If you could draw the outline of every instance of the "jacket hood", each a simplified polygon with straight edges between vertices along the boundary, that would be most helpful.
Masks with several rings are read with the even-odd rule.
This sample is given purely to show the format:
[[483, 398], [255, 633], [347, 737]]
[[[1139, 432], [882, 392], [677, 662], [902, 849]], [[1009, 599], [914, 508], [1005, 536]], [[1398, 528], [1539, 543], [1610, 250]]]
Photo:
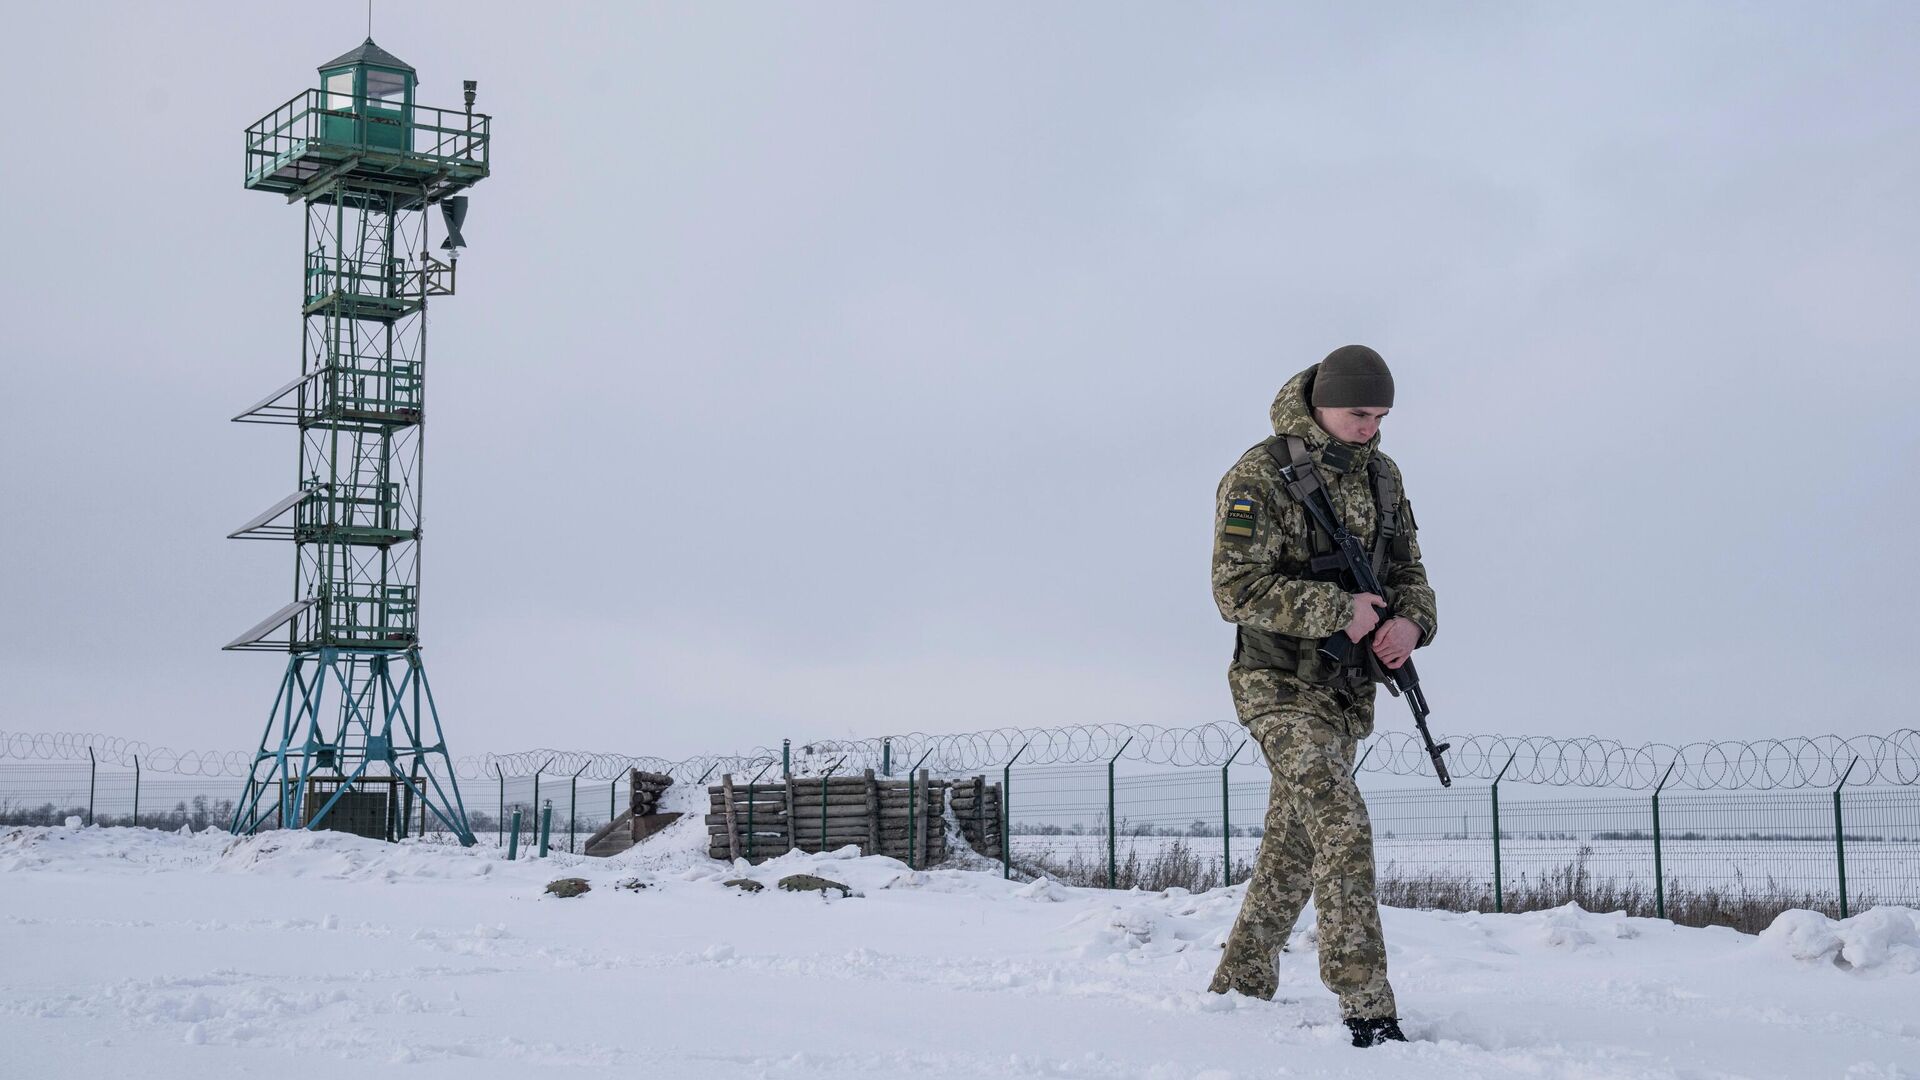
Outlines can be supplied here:
[[[1321, 451], [1334, 439], [1313, 419], [1313, 411], [1309, 403], [1313, 382], [1319, 365], [1315, 364], [1295, 375], [1285, 383], [1276, 396], [1270, 409], [1270, 418], [1276, 435], [1300, 437], [1306, 442], [1317, 462], [1329, 466], [1334, 463], [1323, 461]], [[1360, 452], [1353, 455], [1349, 468], [1334, 471], [1349, 471], [1352, 465], [1362, 464], [1378, 445], [1380, 436], [1378, 430], [1367, 443], [1353, 447]]]
[[1313, 380], [1318, 368], [1317, 364], [1295, 375], [1285, 383], [1276, 396], [1270, 409], [1270, 418], [1276, 435], [1293, 435], [1303, 438], [1312, 446], [1327, 440], [1328, 436], [1314, 420], [1309, 402]]

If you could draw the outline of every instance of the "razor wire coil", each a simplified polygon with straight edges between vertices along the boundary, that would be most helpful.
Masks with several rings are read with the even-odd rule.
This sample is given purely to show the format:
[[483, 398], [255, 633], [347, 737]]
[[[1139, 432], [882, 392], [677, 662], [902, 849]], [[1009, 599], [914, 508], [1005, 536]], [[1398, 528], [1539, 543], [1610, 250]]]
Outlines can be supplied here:
[[[1455, 777], [1492, 780], [1505, 769], [1505, 782], [1618, 789], [1771, 790], [1835, 787], [1845, 775], [1852, 786], [1920, 784], [1920, 730], [1902, 729], [1887, 735], [1817, 736], [1767, 740], [1629, 744], [1598, 737], [1449, 735], [1448, 765]], [[794, 775], [813, 776], [836, 767], [840, 774], [889, 763], [897, 771], [921, 760], [937, 774], [961, 774], [997, 770], [1016, 760], [1019, 766], [1104, 764], [1111, 759], [1179, 767], [1262, 763], [1259, 745], [1241, 724], [1221, 722], [1191, 727], [1103, 724], [1035, 728], [1005, 727], [961, 734], [919, 734], [792, 742], [788, 761]], [[619, 778], [632, 769], [663, 773], [685, 782], [751, 775], [783, 760], [780, 749], [759, 747], [741, 754], [695, 756], [678, 760], [603, 752], [536, 749], [458, 758], [454, 770], [464, 780], [546, 775], [605, 781]], [[0, 732], [0, 762], [87, 760], [189, 776], [246, 776], [256, 755], [237, 751], [182, 751], [102, 734]], [[1417, 736], [1397, 731], [1374, 735], [1361, 766], [1365, 772], [1406, 776], [1431, 775], [1431, 765]]]

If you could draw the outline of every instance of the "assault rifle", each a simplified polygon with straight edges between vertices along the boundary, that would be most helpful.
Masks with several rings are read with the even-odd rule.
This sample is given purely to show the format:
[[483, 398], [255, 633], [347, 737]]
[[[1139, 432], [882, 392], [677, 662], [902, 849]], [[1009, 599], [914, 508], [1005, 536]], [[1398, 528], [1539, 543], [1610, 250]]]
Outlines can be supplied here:
[[[1371, 561], [1359, 540], [1341, 523], [1324, 486], [1301, 477], [1293, 465], [1282, 465], [1280, 471], [1309, 514], [1332, 538], [1359, 592], [1385, 596], [1385, 591], [1374, 572]], [[1416, 727], [1442, 786], [1450, 788], [1452, 780], [1442, 756], [1451, 744], [1435, 744], [1427, 723], [1429, 711], [1413, 661], [1410, 655], [1397, 669], [1388, 669], [1382, 664], [1378, 665], [1388, 677], [1386, 685], [1392, 695], [1405, 697], [1411, 709]], [[1317, 651], [1330, 665], [1345, 665], [1353, 648], [1367, 648], [1365, 640], [1356, 644], [1342, 631], [1320, 641]], [[1378, 607], [1382, 622], [1391, 615], [1386, 607]], [[1368, 661], [1377, 664], [1377, 659], [1369, 656]]]

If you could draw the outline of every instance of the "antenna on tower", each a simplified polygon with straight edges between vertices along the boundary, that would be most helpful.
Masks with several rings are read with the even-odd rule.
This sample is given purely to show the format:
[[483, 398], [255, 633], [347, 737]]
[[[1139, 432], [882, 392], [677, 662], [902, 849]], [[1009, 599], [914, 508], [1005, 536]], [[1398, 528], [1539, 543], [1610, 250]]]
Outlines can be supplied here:
[[367, 36], [370, 41], [373, 24], [373, 0], [368, 0], [367, 9]]

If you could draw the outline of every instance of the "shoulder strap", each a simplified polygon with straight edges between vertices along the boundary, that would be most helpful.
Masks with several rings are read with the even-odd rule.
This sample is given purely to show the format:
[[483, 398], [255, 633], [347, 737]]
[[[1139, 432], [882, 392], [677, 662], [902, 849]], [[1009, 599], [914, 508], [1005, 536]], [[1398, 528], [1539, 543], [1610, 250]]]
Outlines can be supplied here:
[[1389, 553], [1389, 545], [1399, 530], [1399, 515], [1401, 499], [1400, 488], [1377, 454], [1368, 461], [1368, 469], [1375, 500], [1376, 522], [1372, 561], [1376, 577], [1384, 577]]
[[1303, 439], [1293, 435], [1277, 435], [1264, 441], [1262, 445], [1278, 466], [1293, 468], [1296, 478], [1293, 482], [1282, 481], [1281, 487], [1298, 502], [1305, 502], [1307, 497], [1324, 486]]
[[[1325, 498], [1325, 487], [1303, 438], [1292, 435], [1277, 435], [1264, 441], [1263, 446], [1277, 465], [1292, 468], [1296, 480], [1288, 481], [1283, 478], [1277, 486], [1298, 503], [1304, 504], [1318, 492]], [[1310, 554], [1310, 568], [1317, 573], [1338, 569], [1342, 564], [1335, 550], [1333, 540], [1312, 514], [1306, 514], [1306, 535]]]

